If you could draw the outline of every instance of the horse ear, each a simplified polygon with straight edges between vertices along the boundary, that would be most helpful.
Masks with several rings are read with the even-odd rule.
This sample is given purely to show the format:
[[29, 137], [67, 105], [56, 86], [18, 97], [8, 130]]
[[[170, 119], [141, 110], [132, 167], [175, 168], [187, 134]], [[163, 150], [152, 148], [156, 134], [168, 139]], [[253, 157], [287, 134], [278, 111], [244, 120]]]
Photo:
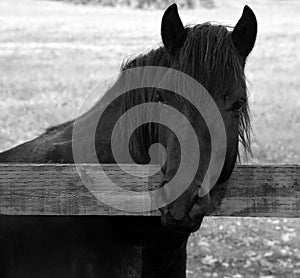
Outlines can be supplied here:
[[257, 32], [257, 21], [254, 12], [246, 5], [243, 10], [242, 16], [241, 17], [236, 25], [233, 30], [232, 35], [233, 42], [236, 48], [240, 54], [245, 60], [253, 48], [255, 43]]
[[162, 18], [161, 30], [161, 34], [163, 43], [167, 50], [170, 54], [174, 54], [181, 48], [185, 41], [186, 40], [187, 32], [183, 25], [178, 13], [177, 5], [175, 3], [170, 6], [167, 9], [164, 14]]

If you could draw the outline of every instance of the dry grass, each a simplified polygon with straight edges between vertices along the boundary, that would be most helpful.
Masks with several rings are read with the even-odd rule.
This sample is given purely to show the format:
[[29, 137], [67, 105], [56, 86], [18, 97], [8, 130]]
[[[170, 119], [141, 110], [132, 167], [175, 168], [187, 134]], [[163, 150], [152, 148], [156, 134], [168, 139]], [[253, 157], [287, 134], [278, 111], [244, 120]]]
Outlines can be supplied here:
[[[1, 0], [0, 6], [0, 150], [5, 149], [38, 135], [47, 127], [71, 119], [85, 96], [98, 83], [117, 72], [123, 58], [146, 50], [159, 44], [161, 11], [134, 11], [127, 9], [120, 10], [93, 6], [84, 7], [55, 2], [24, 0], [17, 1]], [[299, 163], [300, 153], [300, 100], [299, 96], [300, 84], [300, 56], [299, 5], [294, 1], [258, 1], [248, 1], [257, 14], [259, 25], [259, 35], [255, 49], [248, 61], [247, 74], [250, 84], [252, 120], [255, 138], [253, 142], [254, 158], [250, 163]], [[190, 242], [189, 277], [264, 277], [299, 277], [300, 262], [299, 245], [299, 221], [277, 220], [269, 222], [262, 219], [242, 219], [238, 225], [236, 220], [220, 219], [213, 223], [208, 220], [203, 224], [202, 233], [195, 233]], [[222, 0], [217, 2], [217, 10], [182, 11], [182, 18], [185, 23], [193, 23], [211, 20], [234, 24], [240, 16], [243, 4]], [[250, 250], [256, 253], [259, 259], [253, 260]], [[290, 253], [278, 254], [285, 248], [289, 248]], [[268, 239], [275, 241], [271, 247], [267, 244]], [[283, 236], [287, 233], [296, 233], [297, 236]]]
[[300, 242], [299, 238], [300, 230], [300, 222], [289, 219], [259, 218], [222, 218], [213, 217], [205, 219], [201, 227], [201, 231], [192, 235], [189, 241], [188, 278], [211, 277], [244, 278], [257, 277], [266, 278], [285, 277], [289, 277], [293, 278], [300, 277]]

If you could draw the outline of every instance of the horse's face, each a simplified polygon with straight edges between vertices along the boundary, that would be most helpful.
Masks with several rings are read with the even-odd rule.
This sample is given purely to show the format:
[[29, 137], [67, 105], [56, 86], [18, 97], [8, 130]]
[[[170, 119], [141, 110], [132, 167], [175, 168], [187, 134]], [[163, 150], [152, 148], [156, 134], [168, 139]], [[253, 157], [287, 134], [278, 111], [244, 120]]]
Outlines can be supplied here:
[[[244, 140], [243, 133], [248, 120], [246, 86], [244, 78], [234, 78], [238, 72], [240, 76], [244, 77], [243, 71], [246, 59], [253, 47], [256, 39], [257, 25], [255, 16], [251, 9], [246, 6], [242, 16], [232, 32], [220, 28], [221, 32], [226, 32], [227, 46], [229, 50], [226, 55], [235, 55], [235, 59], [223, 58], [218, 42], [218, 32], [215, 32], [213, 42], [208, 41], [208, 36], [198, 43], [204, 43], [206, 49], [210, 49], [214, 53], [193, 50], [196, 55], [195, 59], [201, 58], [199, 63], [210, 59], [210, 57], [204, 59], [199, 56], [214, 55], [211, 59], [220, 60], [220, 65], [217, 64], [215, 69], [204, 66], [199, 66], [199, 72], [195, 72], [195, 68], [186, 72], [203, 84], [214, 100], [221, 114], [226, 133], [226, 155], [221, 173], [218, 177], [218, 183], [222, 183], [230, 177], [237, 158], [239, 140]], [[196, 113], [192, 104], [178, 96], [168, 92], [162, 91], [159, 96], [161, 100], [174, 107], [184, 114], [191, 124], [197, 136], [200, 148], [201, 158], [196, 176], [185, 192], [173, 202], [161, 209], [162, 221], [164, 225], [177, 231], [192, 232], [200, 227], [203, 217], [209, 206], [210, 198], [209, 194], [199, 198], [199, 189], [211, 157], [211, 140], [208, 128], [200, 113]], [[170, 56], [172, 68], [183, 70], [180, 66], [185, 63], [193, 68], [198, 61], [184, 61], [182, 52], [187, 53], [187, 40], [193, 36], [193, 41], [202, 38], [192, 33], [197, 26], [190, 28], [184, 28], [177, 11], [175, 3], [167, 9], [162, 20], [162, 38], [164, 45]], [[164, 174], [161, 186], [167, 183], [174, 177], [181, 160], [181, 147], [176, 135], [169, 129], [161, 126], [159, 130], [159, 141], [165, 146], [167, 158], [162, 170]], [[235, 65], [231, 65], [233, 60], [237, 61]], [[223, 71], [220, 75], [220, 66]], [[185, 143], [189, 144], [188, 137]], [[217, 159], [219, 154], [214, 154]]]

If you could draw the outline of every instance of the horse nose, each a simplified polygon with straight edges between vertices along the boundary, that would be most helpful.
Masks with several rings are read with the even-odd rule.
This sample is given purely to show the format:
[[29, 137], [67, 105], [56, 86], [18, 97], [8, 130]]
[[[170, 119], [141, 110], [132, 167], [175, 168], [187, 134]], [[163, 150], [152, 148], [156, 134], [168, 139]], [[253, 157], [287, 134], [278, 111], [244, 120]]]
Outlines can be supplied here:
[[161, 210], [163, 214], [168, 215], [168, 218], [172, 218], [173, 221], [180, 221], [184, 219], [187, 214], [188, 206], [188, 198], [183, 198], [186, 196], [180, 196], [182, 197], [169, 204]]
[[167, 226], [170, 224], [174, 226], [174, 225], [185, 226], [193, 225], [196, 223], [201, 222], [210, 205], [210, 195], [208, 194], [202, 197], [198, 197], [193, 201], [191, 206], [187, 204], [185, 199], [177, 200], [173, 203], [165, 207], [160, 209], [163, 223]]
[[198, 230], [200, 226], [202, 221], [195, 221], [191, 219], [188, 213], [183, 214], [183, 217], [179, 219], [179, 218], [175, 219], [173, 214], [172, 216], [169, 208], [166, 207], [161, 209], [161, 221], [163, 225], [164, 226], [169, 229], [170, 229], [174, 232], [179, 233], [187, 233], [189, 234]]
[[183, 219], [186, 213], [183, 203], [179, 203], [178, 205], [177, 203], [175, 207], [174, 205], [167, 208], [168, 212], [172, 218], [176, 221], [179, 221]]

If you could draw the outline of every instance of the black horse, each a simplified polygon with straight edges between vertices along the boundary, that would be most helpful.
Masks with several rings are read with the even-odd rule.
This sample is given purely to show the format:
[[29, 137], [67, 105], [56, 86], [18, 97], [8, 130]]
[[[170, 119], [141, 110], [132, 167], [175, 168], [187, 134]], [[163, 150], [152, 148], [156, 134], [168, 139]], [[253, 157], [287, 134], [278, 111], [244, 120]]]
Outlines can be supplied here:
[[[213, 197], [213, 192], [230, 177], [239, 153], [238, 148], [239, 142], [250, 152], [249, 133], [250, 127], [246, 85], [244, 71], [246, 60], [256, 41], [257, 25], [254, 13], [248, 6], [244, 7], [242, 16], [234, 28], [208, 23], [184, 27], [178, 14], [177, 7], [174, 3], [165, 12], [162, 19], [161, 32], [163, 46], [136, 57], [124, 63], [120, 71], [120, 80], [127, 70], [147, 66], [158, 66], [176, 70], [187, 74], [202, 84], [216, 103], [223, 121], [226, 133], [226, 154], [221, 173], [214, 189], [210, 194], [199, 197], [199, 185], [203, 179], [211, 157], [211, 140], [208, 128], [203, 117], [195, 110], [193, 105], [181, 97], [166, 90], [159, 90], [146, 88], [134, 90], [124, 94], [109, 105], [102, 115], [97, 127], [94, 140], [97, 157], [100, 163], [116, 163], [111, 148], [111, 135], [116, 122], [124, 112], [141, 103], [158, 102], [170, 105], [180, 111], [190, 122], [195, 132], [201, 152], [201, 159], [194, 180], [182, 195], [161, 209], [161, 217], [118, 217], [96, 216], [85, 217], [23, 216], [0, 216], [0, 277], [6, 278], [11, 277], [56, 277], [134, 277], [153, 278], [164, 277], [181, 278], [186, 277], [186, 246], [189, 235], [198, 229]], [[75, 121], [80, 127], [76, 139], [83, 147], [88, 139], [85, 132], [92, 114], [96, 114], [102, 109], [101, 99], [91, 110], [76, 119], [51, 128], [35, 139], [15, 147], [0, 154], [0, 163], [75, 163], [72, 146], [74, 139], [73, 133]], [[166, 151], [166, 159], [162, 169], [163, 175], [161, 186], [165, 185], [173, 178], [180, 163], [180, 144], [172, 130], [162, 125], [149, 123], [135, 130], [130, 141], [130, 152], [135, 162], [142, 164], [149, 163], [148, 151], [151, 145], [158, 142], [163, 145]], [[85, 163], [93, 162], [87, 157]], [[213, 155], [218, 158], [218, 152]]]

